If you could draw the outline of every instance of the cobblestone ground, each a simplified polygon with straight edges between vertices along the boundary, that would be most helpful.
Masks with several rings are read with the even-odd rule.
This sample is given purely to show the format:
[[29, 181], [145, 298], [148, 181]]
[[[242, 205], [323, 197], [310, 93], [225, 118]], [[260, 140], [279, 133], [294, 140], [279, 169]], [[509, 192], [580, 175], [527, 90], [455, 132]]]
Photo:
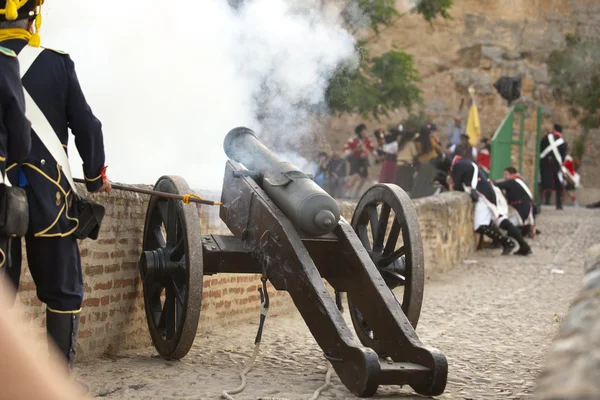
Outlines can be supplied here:
[[[470, 259], [445, 274], [431, 277], [426, 283], [424, 306], [417, 333], [425, 344], [439, 349], [447, 356], [449, 363], [449, 379], [446, 392], [437, 399], [529, 399], [544, 359], [544, 354], [581, 283], [585, 250], [600, 239], [600, 212], [583, 209], [568, 209], [561, 213], [545, 208], [538, 221], [541, 232], [532, 242], [535, 255], [525, 258], [516, 256], [500, 257], [498, 250], [479, 251]], [[220, 330], [198, 337], [189, 355], [181, 362], [168, 362], [155, 356], [153, 349], [138, 351], [116, 359], [101, 359], [79, 364], [76, 371], [96, 396], [114, 399], [218, 399], [223, 389], [233, 389], [239, 385], [238, 367], [251, 355], [257, 323]], [[255, 399], [269, 397], [291, 399], [307, 399], [323, 384], [327, 365], [318, 348], [299, 315], [267, 318], [261, 355], [248, 377], [248, 388], [235, 399]], [[416, 399], [408, 387], [384, 387], [379, 389], [376, 398]], [[353, 398], [334, 374], [331, 387], [321, 395], [321, 399], [342, 399]], [[553, 269], [562, 270], [565, 274], [553, 273]]]

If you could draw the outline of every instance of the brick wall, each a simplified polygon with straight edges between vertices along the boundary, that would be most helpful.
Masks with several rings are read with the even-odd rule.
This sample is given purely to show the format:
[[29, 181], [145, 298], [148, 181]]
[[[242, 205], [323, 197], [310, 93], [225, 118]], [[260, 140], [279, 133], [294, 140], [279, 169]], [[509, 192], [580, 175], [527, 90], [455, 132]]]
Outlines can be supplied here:
[[[99, 240], [95, 241], [87, 240], [80, 243], [85, 285], [85, 298], [81, 321], [78, 358], [100, 355], [104, 353], [115, 354], [120, 351], [150, 345], [150, 338], [147, 330], [141, 285], [137, 268], [148, 197], [131, 193], [116, 191], [110, 196], [97, 196], [106, 207], [106, 214]], [[472, 207], [468, 195], [452, 193], [430, 198], [416, 200], [415, 204], [418, 211], [425, 248], [426, 272], [442, 271], [454, 264], [473, 250]], [[258, 275], [219, 274], [205, 277], [200, 326], [200, 332], [207, 332], [217, 327], [257, 318], [259, 310], [259, 296], [257, 290], [260, 283]], [[36, 297], [35, 287], [28, 270], [24, 266], [18, 298], [21, 306], [14, 312], [19, 312], [29, 325], [28, 335], [45, 337], [45, 308]], [[224, 224], [219, 220], [217, 207], [203, 207], [199, 209], [200, 219], [201, 234], [230, 234]], [[286, 292], [275, 292], [271, 286], [271, 315], [288, 312], [295, 307]], [[353, 203], [341, 203], [342, 211], [347, 220], [352, 219]]]

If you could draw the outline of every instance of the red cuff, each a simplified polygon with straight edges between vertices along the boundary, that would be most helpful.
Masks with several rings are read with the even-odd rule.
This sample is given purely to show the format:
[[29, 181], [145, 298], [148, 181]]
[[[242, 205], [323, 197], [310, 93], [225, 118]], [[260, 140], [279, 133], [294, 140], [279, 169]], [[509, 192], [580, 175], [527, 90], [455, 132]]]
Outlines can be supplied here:
[[102, 183], [104, 184], [107, 180], [106, 172], [107, 166], [103, 166], [100, 171]]

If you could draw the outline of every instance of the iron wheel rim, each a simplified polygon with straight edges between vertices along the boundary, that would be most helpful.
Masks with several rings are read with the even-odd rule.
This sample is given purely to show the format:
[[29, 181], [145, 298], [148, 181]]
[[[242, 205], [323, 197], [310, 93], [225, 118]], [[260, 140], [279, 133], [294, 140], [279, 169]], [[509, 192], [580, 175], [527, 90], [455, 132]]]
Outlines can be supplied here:
[[[359, 201], [354, 213], [351, 224], [359, 239], [395, 297], [412, 326], [416, 329], [420, 315], [423, 297], [424, 279], [424, 255], [418, 219], [412, 200], [401, 188], [395, 185], [379, 184], [374, 186], [365, 193]], [[362, 343], [368, 347], [373, 348], [381, 357], [384, 353], [379, 343], [358, 309], [348, 295], [348, 307], [355, 330]], [[389, 268], [390, 264], [401, 258], [405, 258], [404, 274], [399, 274], [399, 265]], [[403, 285], [404, 291], [401, 302], [392, 290]], [[391, 227], [388, 221], [393, 217]]]
[[[167, 359], [181, 359], [188, 353], [195, 339], [201, 310], [203, 270], [201, 233], [197, 207], [192, 205], [185, 205], [178, 200], [160, 198], [152, 196], [149, 202], [144, 230], [142, 253], [139, 266], [142, 279], [146, 317], [153, 344], [160, 355]], [[192, 192], [183, 178], [172, 176], [160, 177], [154, 190], [182, 195]], [[162, 297], [164, 291], [164, 303]]]

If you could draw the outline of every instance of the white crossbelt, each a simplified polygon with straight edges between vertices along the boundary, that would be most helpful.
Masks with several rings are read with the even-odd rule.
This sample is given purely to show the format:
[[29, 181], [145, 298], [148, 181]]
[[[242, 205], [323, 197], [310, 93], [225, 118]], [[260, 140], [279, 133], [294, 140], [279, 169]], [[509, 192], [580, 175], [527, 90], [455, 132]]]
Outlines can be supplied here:
[[471, 188], [475, 191], [478, 183], [478, 165], [472, 162], [472, 164], [474, 168], [474, 172], [471, 184]]
[[554, 134], [548, 134], [549, 144], [540, 154], [540, 158], [544, 158], [552, 151], [557, 161], [562, 165], [563, 161], [559, 151], [558, 147], [565, 143], [563, 138], [559, 138], [559, 139], [555, 141]]
[[531, 199], [533, 199], [533, 195], [532, 194], [525, 182], [521, 179], [520, 178], [516, 178], [515, 181], [516, 182], [521, 186]]
[[476, 190], [477, 185], [478, 181], [478, 165], [472, 162], [472, 165], [474, 169], [473, 177], [471, 183], [471, 187], [464, 187], [465, 191], [470, 194], [472, 190]]
[[493, 207], [491, 208], [496, 218], [508, 215], [509, 210], [507, 201], [502, 192], [497, 186], [491, 184], [495, 194], [496, 198], [496, 203], [495, 208], [492, 203], [488, 201], [488, 206]]
[[[26, 104], [26, 117], [30, 120], [33, 130], [58, 164], [67, 180], [73, 192], [77, 194], [76, 187], [74, 183], [68, 158], [65, 150], [56, 133], [43, 113], [26, 89], [27, 88], [23, 87]], [[18, 56], [21, 72], [21, 78], [23, 78], [37, 59], [44, 49], [40, 47], [34, 47], [27, 45], [21, 51]]]
[[8, 178], [9, 177], [4, 174], [0, 174], [0, 184], [4, 184], [6, 186], [10, 187], [12, 186]]
[[[498, 207], [498, 204], [493, 203], [483, 195], [480, 195], [480, 201], [484, 201], [485, 203], [492, 212], [495, 218], [501, 217], [502, 213], [499, 209], [504, 209], [504, 207]], [[473, 162], [471, 162], [474, 169], [471, 183], [471, 187], [466, 187], [465, 190], [467, 193], [471, 193], [472, 190], [476, 190], [479, 179], [478, 172], [479, 172], [479, 168], [477, 164]], [[495, 187], [492, 188], [495, 189]]]

